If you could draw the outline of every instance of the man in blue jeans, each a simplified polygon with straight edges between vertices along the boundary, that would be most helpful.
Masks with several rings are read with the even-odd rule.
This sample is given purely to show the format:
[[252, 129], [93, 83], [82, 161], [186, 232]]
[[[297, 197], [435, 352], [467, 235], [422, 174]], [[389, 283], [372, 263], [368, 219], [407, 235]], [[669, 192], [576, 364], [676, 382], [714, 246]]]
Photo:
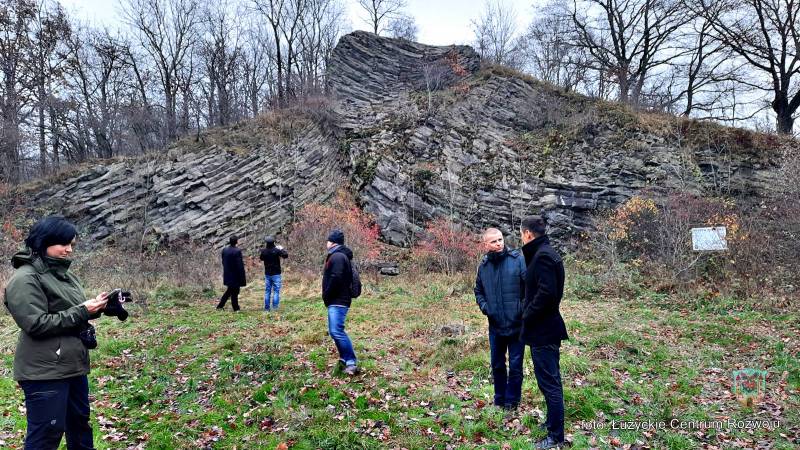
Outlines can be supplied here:
[[288, 253], [280, 246], [275, 244], [275, 239], [272, 235], [265, 238], [266, 247], [260, 251], [260, 259], [264, 262], [265, 276], [264, 310], [267, 311], [278, 308], [280, 301], [280, 292], [282, 284], [281, 272], [281, 258], [288, 258]]
[[561, 256], [551, 247], [546, 231], [546, 224], [542, 216], [530, 216], [523, 218], [520, 231], [523, 244], [522, 249], [527, 266], [526, 273], [525, 297], [522, 315], [523, 324], [519, 339], [531, 347], [531, 352], [537, 384], [545, 399], [547, 410], [546, 422], [541, 426], [549, 432], [546, 438], [537, 443], [536, 449], [560, 448], [564, 443], [564, 411], [563, 390], [559, 364], [561, 341], [568, 339], [565, 323], [559, 311], [564, 289], [565, 272]]
[[[505, 246], [503, 235], [498, 229], [490, 228], [483, 233], [482, 239], [484, 247], [487, 252], [478, 266], [474, 291], [477, 303], [482, 313], [487, 316], [489, 324], [489, 339], [491, 355], [491, 365], [494, 383], [494, 405], [508, 410], [515, 410], [520, 403], [523, 374], [524, 345], [518, 338], [521, 327], [521, 302], [524, 295], [525, 261], [519, 250], [512, 250]], [[506, 353], [508, 353], [508, 368], [506, 364]]]
[[345, 330], [345, 321], [352, 301], [352, 297], [350, 288], [353, 276], [352, 265], [353, 252], [344, 245], [344, 235], [342, 231], [337, 229], [330, 233], [327, 240], [327, 255], [325, 260], [322, 284], [322, 298], [328, 312], [328, 327], [329, 333], [334, 342], [340, 357], [340, 361], [345, 367], [344, 372], [349, 375], [354, 375], [358, 373], [357, 361], [351, 340]]

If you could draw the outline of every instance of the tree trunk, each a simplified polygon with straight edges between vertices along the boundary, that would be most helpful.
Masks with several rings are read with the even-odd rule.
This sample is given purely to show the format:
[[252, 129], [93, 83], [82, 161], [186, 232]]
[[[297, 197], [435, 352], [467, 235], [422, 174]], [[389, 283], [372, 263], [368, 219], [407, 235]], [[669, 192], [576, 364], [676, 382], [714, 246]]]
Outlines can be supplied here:
[[5, 98], [0, 100], [4, 100], [0, 114], [2, 117], [2, 122], [0, 132], [0, 156], [2, 159], [0, 162], [0, 180], [13, 184], [15, 184], [20, 181], [19, 152], [19, 145], [20, 135], [19, 124], [17, 123], [19, 108], [14, 74], [4, 70], [5, 86]]
[[167, 109], [167, 135], [168, 141], [173, 141], [177, 135], [177, 122], [176, 99], [176, 93], [172, 91], [171, 86], [168, 86], [165, 93], [165, 97]]
[[776, 126], [778, 134], [791, 135], [793, 131], [793, 127], [794, 119], [791, 113], [787, 110], [777, 112], [777, 126]]
[[57, 170], [60, 164], [59, 158], [60, 144], [60, 129], [58, 124], [58, 120], [55, 108], [51, 104], [48, 109], [50, 114], [50, 126], [53, 139], [53, 168]]
[[47, 175], [47, 155], [45, 117], [45, 90], [41, 79], [38, 88], [37, 86], [39, 100], [37, 108], [38, 122], [38, 126], [39, 156], [40, 173], [43, 175]]
[[771, 105], [776, 114], [776, 131], [780, 134], [791, 135], [793, 130], [793, 111], [789, 104], [788, 93], [780, 91], [775, 94], [775, 98]]

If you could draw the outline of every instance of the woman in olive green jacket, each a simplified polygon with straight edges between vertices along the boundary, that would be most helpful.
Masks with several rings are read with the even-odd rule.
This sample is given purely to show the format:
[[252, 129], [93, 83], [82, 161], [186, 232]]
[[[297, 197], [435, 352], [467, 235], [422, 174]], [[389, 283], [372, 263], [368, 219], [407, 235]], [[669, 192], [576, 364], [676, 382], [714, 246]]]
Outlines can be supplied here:
[[24, 449], [57, 449], [65, 432], [68, 449], [93, 449], [93, 439], [89, 419], [88, 382], [87, 375], [90, 371], [88, 350], [78, 335], [87, 328], [89, 320], [97, 317], [106, 304], [106, 292], [88, 301], [77, 277], [69, 271], [72, 248], [77, 234], [74, 226], [61, 216], [52, 216], [41, 220], [33, 226], [25, 242], [27, 249], [13, 256], [12, 264], [16, 270], [5, 289], [5, 304], [20, 330], [14, 361], [14, 378], [24, 390], [27, 415], [27, 431]]

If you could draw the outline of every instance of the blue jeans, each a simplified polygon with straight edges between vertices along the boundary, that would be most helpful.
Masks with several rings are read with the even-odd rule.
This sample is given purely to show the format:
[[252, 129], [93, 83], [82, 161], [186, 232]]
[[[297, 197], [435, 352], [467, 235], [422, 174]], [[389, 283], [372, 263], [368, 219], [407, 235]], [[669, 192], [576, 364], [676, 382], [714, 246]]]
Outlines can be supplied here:
[[547, 408], [546, 425], [549, 435], [558, 442], [564, 441], [564, 412], [563, 391], [559, 365], [560, 353], [560, 344], [552, 344], [543, 346], [531, 347], [531, 352], [537, 384], [545, 399]]
[[90, 417], [89, 391], [87, 375], [58, 380], [20, 381], [19, 384], [24, 392], [27, 412], [27, 432], [24, 446], [25, 450], [57, 449], [65, 433], [67, 449], [94, 449]]
[[[524, 343], [520, 342], [517, 335], [507, 336], [501, 336], [489, 329], [489, 339], [491, 355], [491, 364], [495, 393], [494, 402], [495, 406], [510, 406], [515, 407], [520, 403], [523, 378], [523, 364], [525, 347]], [[508, 369], [506, 365], [506, 353], [508, 353]]]
[[[278, 308], [280, 300], [280, 291], [282, 284], [281, 274], [276, 275], [265, 275], [265, 284], [264, 307], [265, 311], [271, 308]], [[270, 308], [270, 300], [272, 296], [272, 305]]]
[[336, 346], [338, 352], [340, 356], [340, 360], [347, 366], [352, 366], [358, 364], [351, 340], [345, 330], [345, 324], [346, 318], [349, 308], [337, 306], [328, 306], [328, 331]]

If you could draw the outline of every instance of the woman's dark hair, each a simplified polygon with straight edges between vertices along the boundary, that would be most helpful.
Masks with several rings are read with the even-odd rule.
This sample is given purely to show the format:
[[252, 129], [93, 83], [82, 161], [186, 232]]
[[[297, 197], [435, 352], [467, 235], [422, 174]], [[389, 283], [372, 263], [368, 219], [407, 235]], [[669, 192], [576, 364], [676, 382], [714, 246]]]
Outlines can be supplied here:
[[239, 239], [238, 236], [234, 235], [235, 236], [231, 236], [229, 240], [229, 245], [232, 246], [236, 246], [238, 242]]
[[77, 231], [74, 225], [68, 221], [62, 216], [55, 215], [44, 218], [40, 220], [33, 225], [25, 242], [26, 246], [32, 250], [33, 254], [40, 256], [46, 255], [46, 250], [49, 246], [56, 245], [65, 245], [70, 244], [77, 235]]

